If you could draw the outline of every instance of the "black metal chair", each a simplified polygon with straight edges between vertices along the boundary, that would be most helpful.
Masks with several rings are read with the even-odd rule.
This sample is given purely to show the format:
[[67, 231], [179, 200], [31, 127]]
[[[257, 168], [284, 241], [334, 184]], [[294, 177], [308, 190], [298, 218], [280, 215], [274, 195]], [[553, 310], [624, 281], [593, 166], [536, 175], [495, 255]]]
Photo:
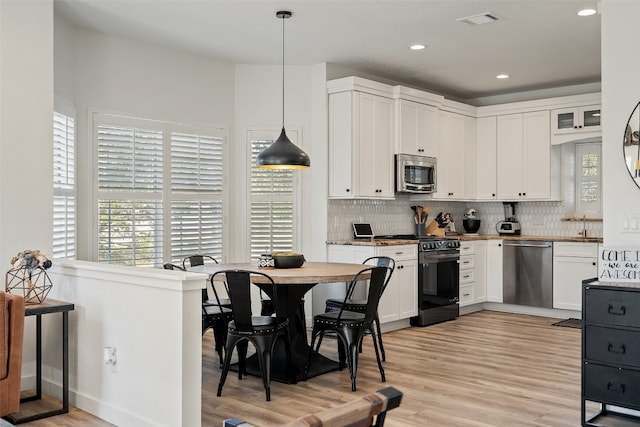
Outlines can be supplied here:
[[[325, 312], [338, 311], [342, 308], [348, 311], [363, 313], [366, 311], [367, 301], [362, 299], [353, 299], [353, 293], [355, 288], [354, 286], [344, 299], [331, 298], [326, 300], [325, 305]], [[386, 256], [376, 256], [367, 258], [363, 263], [364, 264], [388, 267], [389, 269], [383, 288], [382, 292], [384, 292], [395, 269], [395, 260]], [[386, 361], [386, 355], [383, 344], [378, 312], [376, 311], [374, 322], [376, 330], [376, 334], [383, 362]], [[362, 282], [358, 286], [364, 286], [367, 282]]]
[[163, 264], [163, 268], [169, 270], [177, 270], [184, 271], [186, 270], [182, 267], [178, 265], [168, 262]]
[[[237, 348], [238, 358], [238, 378], [242, 380], [242, 376], [246, 371], [246, 355], [249, 342], [254, 346], [260, 367], [267, 401], [271, 400], [270, 390], [272, 355], [277, 339], [281, 338], [285, 340], [286, 366], [291, 367], [291, 355], [289, 333], [289, 320], [278, 316], [277, 311], [275, 317], [269, 316], [253, 316], [251, 308], [251, 291], [252, 277], [260, 276], [273, 290], [273, 299], [277, 299], [277, 287], [271, 277], [264, 273], [241, 270], [225, 270], [215, 273], [212, 277], [212, 281], [216, 276], [224, 274], [232, 304], [233, 319], [228, 325], [227, 339], [224, 363], [222, 369], [217, 395], [220, 396], [229, 370], [233, 349]], [[289, 371], [292, 383], [296, 382], [292, 370]]]
[[[183, 265], [182, 269], [186, 271], [188, 268], [203, 265], [208, 261], [218, 264], [217, 259], [211, 256], [207, 255], [198, 255], [200, 254], [186, 257], [183, 259], [182, 264]], [[206, 288], [202, 290], [203, 294], [203, 301], [210, 305], [215, 305], [219, 303], [221, 306], [231, 308], [231, 303], [228, 298], [219, 298], [215, 301], [210, 299], [208, 294], [208, 290]], [[211, 282], [212, 290], [216, 292], [213, 281]]]
[[[211, 285], [215, 299], [210, 300], [206, 286], [202, 291], [202, 336], [207, 330], [212, 329], [214, 334], [215, 350], [219, 356], [220, 364], [223, 365], [223, 351], [225, 346], [227, 333], [227, 324], [232, 318], [232, 311], [230, 307], [230, 300], [220, 299], [216, 290], [215, 284], [211, 280]], [[170, 263], [164, 263], [163, 266], [165, 269], [186, 271], [183, 267]]]
[[[364, 280], [364, 275], [370, 273], [369, 286], [365, 313], [346, 311], [346, 301], [339, 310], [315, 315], [312, 333], [312, 340], [308, 357], [303, 374], [303, 380], [307, 378], [309, 367], [312, 362], [313, 356], [319, 349], [326, 332], [335, 332], [338, 338], [339, 363], [341, 370], [344, 366], [345, 354], [351, 380], [352, 391], [356, 391], [356, 382], [358, 355], [358, 350], [366, 333], [371, 333], [382, 382], [386, 381], [376, 338], [373, 329], [373, 323], [375, 319], [379, 303], [390, 268], [382, 266], [377, 266], [364, 269], [355, 275], [350, 283], [347, 295], [351, 293], [353, 288], [359, 281]], [[318, 340], [314, 353], [314, 345], [317, 338]]]

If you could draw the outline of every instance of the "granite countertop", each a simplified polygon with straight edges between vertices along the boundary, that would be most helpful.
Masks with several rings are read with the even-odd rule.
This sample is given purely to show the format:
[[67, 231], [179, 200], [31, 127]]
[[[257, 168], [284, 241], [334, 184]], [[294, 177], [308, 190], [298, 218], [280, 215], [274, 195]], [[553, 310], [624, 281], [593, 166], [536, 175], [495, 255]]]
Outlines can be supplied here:
[[[543, 241], [568, 242], [602, 243], [604, 239], [597, 237], [589, 237], [585, 238], [578, 236], [574, 237], [558, 236], [529, 236], [523, 235], [519, 236], [499, 235], [458, 235], [456, 236], [445, 236], [452, 238], [457, 238], [463, 241], [486, 240], [522, 240]], [[343, 240], [327, 241], [326, 243], [332, 245], [376, 246], [390, 246], [416, 244], [420, 241], [417, 239], [385, 239], [383, 240]]]

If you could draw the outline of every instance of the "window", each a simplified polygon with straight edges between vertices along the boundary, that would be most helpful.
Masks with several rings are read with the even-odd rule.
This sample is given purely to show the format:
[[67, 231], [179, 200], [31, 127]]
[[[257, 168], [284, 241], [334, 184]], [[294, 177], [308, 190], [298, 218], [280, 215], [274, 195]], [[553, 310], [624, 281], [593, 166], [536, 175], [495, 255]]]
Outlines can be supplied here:
[[580, 143], [575, 146], [576, 152], [576, 186], [575, 190], [576, 204], [576, 216], [602, 217], [601, 184], [601, 143]]
[[[250, 253], [251, 259], [257, 259], [263, 253], [286, 251], [292, 251], [294, 247], [294, 216], [296, 204], [294, 170], [281, 170], [261, 169], [256, 166], [256, 158], [260, 152], [274, 142], [280, 132], [260, 132], [252, 131], [247, 134], [251, 151], [250, 206]], [[288, 135], [292, 142], [297, 143], [298, 132], [288, 130]]]
[[75, 173], [75, 112], [70, 108], [65, 108], [63, 103], [56, 101], [56, 110], [53, 115], [53, 230], [53, 258], [62, 259], [74, 259], [76, 255], [76, 196]]
[[189, 254], [202, 253], [222, 259], [223, 165], [223, 149], [226, 138], [224, 131], [217, 129], [198, 129], [188, 126], [96, 113], [94, 121], [96, 144], [98, 151], [98, 230], [97, 261], [140, 266], [156, 266], [170, 260], [176, 263]]

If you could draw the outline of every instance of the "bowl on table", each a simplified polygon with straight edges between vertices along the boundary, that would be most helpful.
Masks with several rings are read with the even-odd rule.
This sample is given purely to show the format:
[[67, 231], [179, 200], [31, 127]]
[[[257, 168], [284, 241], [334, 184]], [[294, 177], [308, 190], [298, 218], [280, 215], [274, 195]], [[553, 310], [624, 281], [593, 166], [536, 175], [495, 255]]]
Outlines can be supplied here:
[[303, 255], [292, 252], [277, 252], [270, 254], [274, 261], [274, 268], [297, 268], [301, 267], [305, 263], [305, 259]]

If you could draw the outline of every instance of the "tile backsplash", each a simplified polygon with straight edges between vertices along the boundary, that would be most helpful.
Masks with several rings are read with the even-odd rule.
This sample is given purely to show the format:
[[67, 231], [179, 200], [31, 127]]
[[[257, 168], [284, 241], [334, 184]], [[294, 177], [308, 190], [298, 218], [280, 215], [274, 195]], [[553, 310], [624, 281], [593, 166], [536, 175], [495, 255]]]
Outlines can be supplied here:
[[[448, 212], [453, 215], [456, 231], [463, 232], [462, 220], [467, 209], [474, 208], [477, 212], [477, 218], [481, 220], [480, 235], [497, 235], [496, 226], [498, 221], [504, 220], [504, 210], [502, 202], [472, 202], [422, 201], [411, 201], [408, 196], [400, 195], [394, 200], [328, 200], [328, 240], [333, 241], [352, 239], [352, 222], [371, 222], [375, 234], [413, 234], [415, 229], [414, 213], [409, 206], [415, 205], [428, 206], [430, 210], [427, 223], [434, 219], [438, 212]], [[561, 221], [565, 211], [564, 202], [527, 202], [516, 203], [516, 215], [521, 225], [523, 235], [566, 237], [578, 237], [583, 227], [583, 221]], [[602, 222], [586, 221], [587, 237], [602, 237]]]

